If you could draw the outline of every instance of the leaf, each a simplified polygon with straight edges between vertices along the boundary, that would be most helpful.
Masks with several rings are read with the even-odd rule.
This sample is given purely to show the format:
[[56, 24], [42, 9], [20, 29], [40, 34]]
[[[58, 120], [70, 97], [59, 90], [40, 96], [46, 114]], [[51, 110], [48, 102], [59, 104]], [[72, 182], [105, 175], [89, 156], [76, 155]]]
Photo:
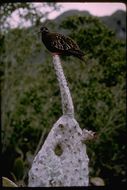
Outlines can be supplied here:
[[6, 177], [2, 177], [2, 183], [3, 187], [18, 187], [16, 184], [7, 178]]

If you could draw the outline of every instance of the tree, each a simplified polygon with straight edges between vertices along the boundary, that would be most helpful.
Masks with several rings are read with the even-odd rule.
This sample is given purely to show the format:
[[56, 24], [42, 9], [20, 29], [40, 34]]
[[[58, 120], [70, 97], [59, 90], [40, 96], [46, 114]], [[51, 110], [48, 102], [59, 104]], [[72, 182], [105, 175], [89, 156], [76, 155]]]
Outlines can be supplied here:
[[[29, 21], [31, 26], [36, 25], [38, 26], [42, 22], [45, 17], [46, 19], [48, 15], [55, 10], [59, 10], [60, 6], [59, 6], [55, 3], [31, 3], [25, 2], [27, 3], [23, 3], [17, 2], [19, 3], [1, 3], [1, 13], [0, 11], [1, 22], [0, 20], [1, 29], [3, 32], [6, 31], [12, 27], [12, 21], [14, 21], [14, 19], [13, 14], [16, 13], [18, 14], [16, 16], [22, 21], [20, 22], [18, 28], [21, 24], [21, 26], [25, 23], [23, 22]], [[47, 8], [50, 7], [50, 10], [47, 11]]]
[[[80, 62], [74, 58], [66, 58], [67, 64], [63, 62], [63, 66], [72, 95], [77, 120], [81, 127], [89, 130], [96, 131], [98, 135], [96, 141], [88, 144], [87, 149], [89, 154], [91, 171], [90, 175], [103, 177], [107, 183], [111, 184], [115, 181], [126, 181], [125, 166], [127, 165], [125, 156], [126, 144], [125, 111], [125, 43], [116, 39], [114, 33], [110, 30], [96, 18], [92, 17], [86, 17], [77, 16], [70, 17], [62, 22], [58, 29], [66, 29], [68, 33], [79, 45], [82, 50], [86, 53], [85, 58], [85, 62]], [[31, 153], [33, 156], [43, 131], [46, 130], [43, 141], [46, 137], [52, 125], [61, 114], [59, 91], [55, 75], [53, 71], [49, 54], [43, 47], [37, 36], [32, 34], [37, 30], [32, 26], [31, 28], [13, 29], [1, 38], [1, 59], [4, 66], [2, 72], [3, 72], [2, 81], [2, 138], [4, 163], [8, 165], [6, 173], [12, 172], [14, 163], [21, 153], [17, 149], [23, 152], [23, 160], [27, 169]]]
[[68, 30], [71, 37], [77, 41], [81, 48], [86, 54], [86, 63], [73, 63], [73, 71], [71, 75], [69, 69], [70, 68], [66, 68], [71, 82], [72, 87], [72, 91], [74, 94], [74, 101], [77, 106], [77, 115], [79, 123], [81, 123], [82, 127], [87, 127], [92, 130], [97, 132], [98, 136], [95, 143], [90, 143], [88, 147], [89, 154], [90, 160], [90, 165], [93, 169], [91, 171], [91, 175], [96, 176], [100, 176], [104, 178], [106, 182], [110, 184], [117, 180], [119, 182], [126, 181], [125, 172], [126, 161], [125, 156], [126, 139], [127, 139], [125, 123], [126, 114], [125, 103], [125, 76], [126, 64], [125, 66], [126, 55], [125, 42], [117, 39], [116, 38], [114, 33], [98, 20], [98, 18], [88, 16], [88, 17], [75, 16], [75, 17], [72, 16], [63, 21], [60, 26], [63, 28]]
[[[41, 13], [37, 8], [34, 3], [2, 3], [1, 8], [1, 26], [0, 41], [1, 63], [0, 67], [1, 71], [2, 103], [2, 143], [3, 145], [2, 150], [3, 158], [3, 162], [6, 163], [6, 167], [3, 173], [4, 176], [8, 176], [12, 178], [11, 171], [15, 175], [18, 180], [22, 179], [21, 175], [16, 176], [16, 172], [19, 164], [16, 159], [19, 159], [22, 166], [25, 167], [26, 172], [29, 164], [28, 161], [32, 154], [34, 154], [38, 140], [42, 132], [42, 128], [37, 127], [44, 125], [47, 118], [43, 120], [42, 124], [40, 120], [38, 124], [37, 116], [29, 118], [24, 109], [26, 105], [30, 105], [27, 112], [34, 112], [34, 108], [38, 116], [41, 117], [41, 113], [43, 114], [44, 110], [40, 113], [41, 106], [40, 102], [42, 98], [40, 93], [36, 94], [35, 85], [38, 89], [38, 83], [36, 79], [36, 82], [29, 86], [33, 71], [38, 78], [39, 74], [38, 68], [37, 70], [32, 67], [32, 60], [37, 52], [38, 56], [41, 50], [41, 45], [35, 33], [37, 28], [33, 29], [34, 25], [38, 26], [45, 17], [47, 17], [48, 13], [58, 7], [55, 3], [41, 3], [41, 7], [51, 7], [50, 11]], [[12, 16], [12, 14], [17, 11], [19, 16], [27, 20], [30, 20], [32, 25], [31, 28], [22, 28], [19, 26], [16, 28], [11, 28], [11, 24], [8, 19]], [[34, 127], [35, 128], [31, 127], [31, 122], [33, 123]], [[43, 84], [39, 86], [43, 89]], [[27, 143], [31, 138], [31, 142]], [[27, 73], [23, 72], [27, 70]], [[20, 117], [21, 120], [17, 119]], [[38, 105], [39, 105], [40, 103], [40, 109]], [[19, 158], [23, 155], [21, 159]], [[29, 67], [31, 68], [29, 71]], [[29, 147], [33, 147], [32, 149]]]

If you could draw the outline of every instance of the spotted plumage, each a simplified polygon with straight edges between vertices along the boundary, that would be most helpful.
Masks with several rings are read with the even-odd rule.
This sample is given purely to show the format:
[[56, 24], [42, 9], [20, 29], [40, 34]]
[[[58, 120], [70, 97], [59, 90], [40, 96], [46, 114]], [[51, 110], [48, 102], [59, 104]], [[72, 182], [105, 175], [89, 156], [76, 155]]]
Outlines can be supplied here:
[[54, 54], [67, 55], [72, 55], [79, 58], [79, 59], [83, 60], [84, 53], [80, 50], [79, 46], [69, 37], [67, 37], [61, 34], [57, 33], [50, 33], [48, 29], [45, 27], [41, 27], [40, 30], [42, 36], [40, 37], [42, 37], [42, 41], [48, 50]]

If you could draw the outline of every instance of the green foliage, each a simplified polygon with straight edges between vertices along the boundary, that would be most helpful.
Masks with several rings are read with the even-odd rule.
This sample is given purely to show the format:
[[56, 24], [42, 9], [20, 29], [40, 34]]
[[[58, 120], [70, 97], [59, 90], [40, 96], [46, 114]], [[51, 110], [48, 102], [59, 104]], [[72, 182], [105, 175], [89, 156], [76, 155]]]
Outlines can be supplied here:
[[[69, 79], [72, 93], [72, 95], [76, 110], [78, 120], [82, 128], [87, 128], [97, 132], [97, 138], [95, 141], [88, 144], [88, 152], [90, 159], [90, 165], [93, 169], [91, 171], [90, 175], [103, 177], [109, 184], [113, 183], [118, 177], [118, 182], [122, 181], [126, 181], [125, 174], [125, 167], [127, 163], [125, 156], [125, 151], [127, 135], [126, 125], [125, 88], [125, 68], [126, 70], [125, 62], [126, 58], [125, 49], [125, 43], [122, 41], [118, 41], [112, 31], [111, 31], [96, 18], [90, 17], [70, 17], [61, 23], [61, 27], [64, 27], [64, 29], [69, 29], [70, 37], [76, 40], [81, 48], [86, 54], [86, 65], [83, 63], [70, 63], [70, 67], [66, 68], [67, 70], [66, 75], [70, 77]], [[69, 70], [71, 66], [72, 70]]]
[[13, 172], [15, 175], [17, 180], [23, 179], [22, 178], [24, 174], [24, 163], [22, 159], [22, 158], [19, 157], [15, 159], [13, 168]]
[[[85, 58], [85, 63], [78, 60], [72, 57], [67, 59], [65, 63], [62, 61], [63, 66], [68, 83], [71, 91], [74, 104], [76, 117], [81, 127], [89, 129], [97, 132], [97, 140], [88, 143], [87, 148], [90, 160], [90, 166], [92, 169], [90, 173], [91, 176], [99, 176], [105, 179], [107, 183], [112, 184], [113, 180], [126, 181], [125, 174], [126, 159], [124, 154], [126, 145], [125, 110], [125, 43], [116, 39], [114, 33], [107, 28], [97, 18], [76, 16], [77, 17], [70, 17], [62, 22], [59, 28], [67, 29], [70, 36], [77, 41], [82, 50], [86, 53]], [[52, 61], [47, 50], [43, 49], [39, 38], [34, 34], [35, 30], [33, 27], [28, 29], [15, 29], [11, 30], [5, 35], [0, 38], [1, 43], [2, 65], [1, 63], [2, 83], [2, 132], [3, 154], [8, 156], [7, 152], [10, 151], [12, 155], [10, 163], [13, 163], [9, 169], [14, 172], [14, 175], [21, 175], [17, 179], [21, 179], [23, 175], [18, 174], [16, 167], [22, 168], [22, 171], [27, 169], [26, 158], [29, 151], [34, 154], [43, 130], [46, 129], [47, 132], [46, 137], [53, 124], [62, 114], [60, 94], [57, 81], [53, 67], [51, 63]], [[15, 164], [20, 155], [22, 155], [22, 161]], [[17, 147], [21, 152], [17, 151]]]
[[[49, 3], [45, 2], [39, 4], [35, 3], [23, 2], [24, 3], [16, 2], [17, 3], [12, 2], [8, 3], [3, 2], [2, 4], [1, 2], [0, 12], [1, 24], [1, 28], [2, 32], [6, 32], [11, 28], [12, 22], [12, 21], [14, 22], [15, 21], [14, 16], [13, 14], [16, 13], [16, 17], [18, 17], [20, 18], [20, 22], [18, 23], [18, 27], [22, 27], [22, 24], [26, 22], [27, 21], [29, 21], [30, 24], [38, 26], [41, 24], [42, 19], [44, 19], [50, 13], [55, 10], [59, 10], [60, 6], [56, 5], [57, 4], [53, 2]], [[46, 11], [47, 7], [48, 9], [50, 6], [50, 11]], [[38, 8], [38, 7], [42, 9], [41, 10], [39, 9]]]

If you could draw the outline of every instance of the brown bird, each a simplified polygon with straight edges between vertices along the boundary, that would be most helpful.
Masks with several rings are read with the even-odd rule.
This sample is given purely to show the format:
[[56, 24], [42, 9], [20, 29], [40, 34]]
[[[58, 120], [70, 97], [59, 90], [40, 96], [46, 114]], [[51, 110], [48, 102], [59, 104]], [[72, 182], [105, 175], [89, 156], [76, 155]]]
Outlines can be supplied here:
[[41, 35], [42, 39], [42, 41], [46, 47], [53, 55], [57, 54], [58, 55], [67, 55], [67, 56], [71, 55], [77, 57], [81, 60], [85, 60], [83, 58], [84, 54], [80, 49], [78, 45], [69, 37], [67, 37], [61, 34], [57, 33], [53, 33], [49, 32], [49, 30], [45, 27], [41, 27], [40, 30]]

